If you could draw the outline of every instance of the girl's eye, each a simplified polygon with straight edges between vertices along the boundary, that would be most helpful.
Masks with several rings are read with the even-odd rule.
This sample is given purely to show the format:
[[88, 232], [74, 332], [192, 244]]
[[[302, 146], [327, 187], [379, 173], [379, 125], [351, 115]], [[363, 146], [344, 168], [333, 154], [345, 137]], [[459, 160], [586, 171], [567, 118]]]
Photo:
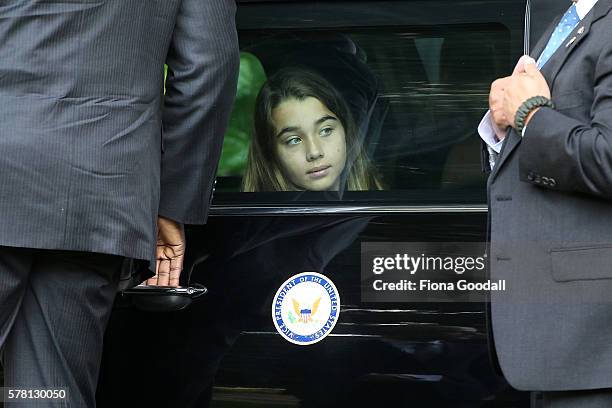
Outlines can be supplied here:
[[334, 129], [330, 127], [326, 127], [326, 128], [321, 129], [320, 134], [322, 136], [328, 136], [332, 134], [333, 130]]
[[284, 142], [288, 145], [295, 145], [300, 143], [301, 141], [302, 140], [298, 137], [292, 137], [288, 139]]

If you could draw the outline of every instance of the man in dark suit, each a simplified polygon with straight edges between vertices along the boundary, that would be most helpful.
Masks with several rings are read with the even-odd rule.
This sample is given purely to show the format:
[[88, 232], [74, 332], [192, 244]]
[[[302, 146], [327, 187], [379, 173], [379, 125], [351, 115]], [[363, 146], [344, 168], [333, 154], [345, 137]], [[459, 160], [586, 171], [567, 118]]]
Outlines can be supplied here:
[[612, 407], [612, 244], [612, 50], [612, 0], [579, 0], [573, 4], [568, 1], [568, 11], [553, 23], [530, 54], [534, 59], [523, 57], [511, 77], [503, 78], [493, 84], [490, 96], [490, 113], [484, 118], [478, 130], [490, 149], [492, 170], [488, 183], [490, 210], [490, 267], [492, 279], [505, 279], [507, 291], [491, 295], [491, 314], [493, 341], [503, 374], [512, 386], [522, 390], [541, 391], [542, 405], [548, 407]]
[[[66, 388], [70, 407], [93, 407], [104, 331], [116, 291], [153, 276], [148, 283], [176, 286], [182, 264], [184, 223], [203, 224], [206, 219], [223, 137], [236, 88], [238, 55], [234, 17], [236, 4], [231, 0], [74, 0], [68, 1], [10, 0], [0, 3], [0, 327], [5, 386], [15, 388]], [[164, 61], [169, 67], [164, 97]]]

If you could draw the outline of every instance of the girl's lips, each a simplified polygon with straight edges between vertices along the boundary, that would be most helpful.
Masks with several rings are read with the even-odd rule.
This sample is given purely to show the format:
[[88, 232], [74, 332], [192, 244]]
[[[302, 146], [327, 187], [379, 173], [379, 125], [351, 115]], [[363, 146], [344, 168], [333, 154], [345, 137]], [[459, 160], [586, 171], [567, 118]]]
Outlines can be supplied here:
[[317, 179], [322, 178], [328, 175], [329, 173], [329, 169], [332, 167], [329, 165], [325, 166], [320, 166], [308, 171], [307, 174], [310, 178]]

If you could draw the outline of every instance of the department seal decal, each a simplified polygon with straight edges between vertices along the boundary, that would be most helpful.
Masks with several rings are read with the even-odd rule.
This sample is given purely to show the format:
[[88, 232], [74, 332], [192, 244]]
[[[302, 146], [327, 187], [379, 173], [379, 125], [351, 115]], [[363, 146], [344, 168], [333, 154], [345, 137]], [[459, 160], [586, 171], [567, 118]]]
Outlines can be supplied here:
[[319, 273], [313, 272], [305, 272], [293, 276], [284, 282], [278, 290], [273, 300], [272, 307], [272, 318], [278, 332], [289, 342], [300, 345], [309, 345], [319, 342], [331, 332], [337, 322], [340, 311], [340, 297], [337, 289], [329, 278]]

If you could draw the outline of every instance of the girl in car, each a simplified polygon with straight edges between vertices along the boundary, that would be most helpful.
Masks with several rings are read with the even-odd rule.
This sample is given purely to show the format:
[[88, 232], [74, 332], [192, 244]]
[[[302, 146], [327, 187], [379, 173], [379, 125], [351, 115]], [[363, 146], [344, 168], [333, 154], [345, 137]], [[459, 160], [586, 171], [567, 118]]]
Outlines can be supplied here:
[[330, 83], [314, 72], [298, 68], [287, 68], [279, 71], [268, 79], [258, 94], [254, 116], [254, 133], [249, 153], [242, 191], [301, 191], [378, 190], [382, 188], [357, 135], [357, 128], [346, 102]]

